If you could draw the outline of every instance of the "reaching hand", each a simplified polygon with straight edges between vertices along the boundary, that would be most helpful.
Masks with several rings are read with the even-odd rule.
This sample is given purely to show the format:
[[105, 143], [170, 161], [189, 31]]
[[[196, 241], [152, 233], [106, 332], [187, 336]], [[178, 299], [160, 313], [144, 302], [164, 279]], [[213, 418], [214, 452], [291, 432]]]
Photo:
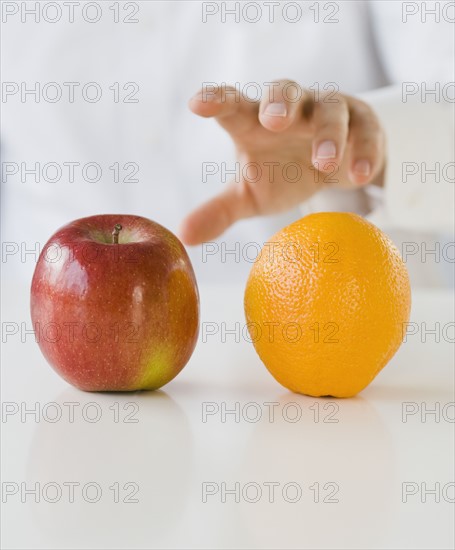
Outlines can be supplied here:
[[385, 137], [376, 115], [366, 103], [346, 95], [332, 93], [315, 97], [314, 91], [303, 89], [293, 81], [283, 80], [275, 82], [268, 95], [259, 102], [254, 102], [229, 87], [221, 87], [213, 91], [202, 90], [188, 103], [193, 112], [204, 117], [215, 117], [219, 123], [230, 135], [235, 145], [242, 176], [239, 181], [230, 182], [222, 193], [196, 209], [185, 219], [181, 229], [182, 238], [186, 244], [192, 245], [216, 238], [235, 222], [242, 218], [275, 213], [289, 209], [306, 200], [323, 187], [356, 188], [372, 183], [380, 183], [385, 163]]

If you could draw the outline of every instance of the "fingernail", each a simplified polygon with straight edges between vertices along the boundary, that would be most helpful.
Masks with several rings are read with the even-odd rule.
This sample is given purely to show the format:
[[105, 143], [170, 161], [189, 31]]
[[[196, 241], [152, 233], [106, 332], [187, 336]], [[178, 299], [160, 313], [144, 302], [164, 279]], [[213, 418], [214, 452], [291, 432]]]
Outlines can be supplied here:
[[286, 117], [287, 113], [287, 108], [285, 103], [271, 103], [269, 104], [268, 104], [263, 114], [268, 116], [281, 117]]
[[332, 141], [325, 141], [321, 143], [320, 143], [317, 149], [316, 157], [319, 159], [331, 159], [336, 158], [336, 146], [334, 142]]
[[354, 173], [358, 175], [365, 176], [369, 176], [371, 171], [371, 166], [369, 161], [367, 160], [360, 160], [355, 163], [354, 168]]

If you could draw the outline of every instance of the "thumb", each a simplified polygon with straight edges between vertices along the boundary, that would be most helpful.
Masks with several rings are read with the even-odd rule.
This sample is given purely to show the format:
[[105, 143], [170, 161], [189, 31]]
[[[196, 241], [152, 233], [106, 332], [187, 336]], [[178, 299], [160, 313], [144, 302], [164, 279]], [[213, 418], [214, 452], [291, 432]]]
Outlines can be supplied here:
[[216, 238], [222, 234], [227, 228], [240, 219], [253, 216], [257, 214], [257, 209], [255, 201], [250, 189], [244, 182], [238, 183], [233, 182], [220, 194], [197, 208], [184, 219], [179, 232], [183, 242], [187, 245], [196, 245]]

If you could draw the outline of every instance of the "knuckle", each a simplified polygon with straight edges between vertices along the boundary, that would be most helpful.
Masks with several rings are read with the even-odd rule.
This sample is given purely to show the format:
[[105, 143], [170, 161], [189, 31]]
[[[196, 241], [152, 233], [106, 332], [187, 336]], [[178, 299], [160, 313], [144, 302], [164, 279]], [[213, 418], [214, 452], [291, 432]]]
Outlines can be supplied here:
[[298, 101], [303, 97], [304, 93], [303, 89], [296, 81], [289, 79], [282, 79], [280, 80], [273, 81], [269, 87], [269, 100], [272, 101], [277, 99], [281, 99], [290, 102], [294, 102]]
[[362, 100], [355, 98], [356, 99], [352, 99], [352, 108], [355, 113], [359, 116], [367, 116], [373, 113], [373, 110], [369, 104]]
[[338, 124], [343, 127], [347, 125], [349, 121], [349, 111], [345, 102], [343, 98], [339, 103], [331, 103], [317, 102], [315, 105], [315, 116], [318, 121], [320, 125], [326, 122], [326, 121], [331, 124]]
[[356, 139], [354, 144], [354, 148], [357, 152], [361, 152], [363, 154], [367, 154], [372, 157], [376, 157], [381, 154], [382, 148], [381, 141], [376, 137], [369, 135], [362, 135]]
[[281, 79], [274, 81], [274, 83], [280, 85], [281, 87], [292, 86], [300, 87], [298, 83], [295, 80], [291, 79]]
[[339, 117], [328, 119], [323, 119], [319, 121], [316, 125], [317, 132], [321, 134], [331, 134], [343, 136], [347, 135], [348, 130], [347, 125], [347, 119], [340, 115]]
[[336, 92], [330, 91], [321, 92], [319, 101], [322, 105], [331, 106], [337, 105], [338, 107], [347, 108], [347, 102], [343, 94], [337, 91]]
[[350, 123], [352, 127], [354, 132], [360, 132], [365, 134], [367, 133], [375, 136], [379, 136], [383, 133], [383, 129], [379, 119], [372, 109], [367, 106], [367, 109], [354, 110], [351, 115]]
[[378, 117], [370, 105], [362, 101], [357, 100], [352, 109], [351, 115], [352, 119], [355, 124], [360, 125], [367, 127], [371, 131], [381, 131], [381, 126]]

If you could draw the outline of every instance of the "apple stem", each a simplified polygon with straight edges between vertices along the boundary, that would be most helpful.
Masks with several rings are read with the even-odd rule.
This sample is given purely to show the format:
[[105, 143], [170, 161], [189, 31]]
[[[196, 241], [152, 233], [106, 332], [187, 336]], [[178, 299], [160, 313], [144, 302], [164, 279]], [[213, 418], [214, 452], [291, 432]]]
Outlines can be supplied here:
[[122, 229], [122, 225], [120, 224], [116, 224], [112, 232], [112, 240], [113, 244], [118, 244], [118, 239], [120, 230]]

